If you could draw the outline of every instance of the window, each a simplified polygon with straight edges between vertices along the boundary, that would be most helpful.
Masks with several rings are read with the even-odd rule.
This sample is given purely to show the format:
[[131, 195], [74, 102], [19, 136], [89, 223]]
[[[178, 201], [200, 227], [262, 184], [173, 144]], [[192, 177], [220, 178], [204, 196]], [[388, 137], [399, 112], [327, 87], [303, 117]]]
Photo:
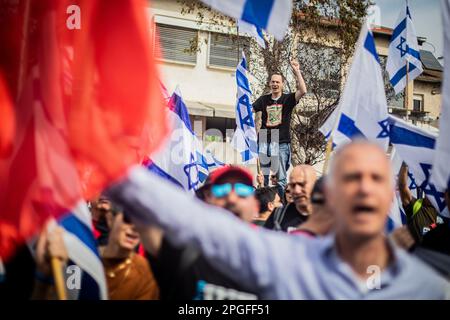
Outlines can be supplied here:
[[419, 112], [424, 111], [423, 106], [423, 104], [424, 96], [419, 94], [414, 94], [413, 97], [413, 110]]
[[157, 24], [160, 41], [159, 42], [161, 52], [164, 60], [195, 64], [197, 59], [197, 55], [196, 51], [190, 53], [190, 48], [197, 43], [198, 38], [198, 34], [197, 30], [175, 26], [161, 24]]
[[235, 119], [219, 117], [206, 117], [206, 128], [205, 141], [218, 141], [222, 142], [232, 139], [232, 134], [236, 128], [236, 121]]
[[248, 38], [242, 37], [237, 38], [230, 35], [217, 33], [209, 33], [209, 50], [208, 65], [212, 66], [230, 68], [235, 69], [238, 63], [242, 57], [242, 50], [249, 48], [249, 43]]

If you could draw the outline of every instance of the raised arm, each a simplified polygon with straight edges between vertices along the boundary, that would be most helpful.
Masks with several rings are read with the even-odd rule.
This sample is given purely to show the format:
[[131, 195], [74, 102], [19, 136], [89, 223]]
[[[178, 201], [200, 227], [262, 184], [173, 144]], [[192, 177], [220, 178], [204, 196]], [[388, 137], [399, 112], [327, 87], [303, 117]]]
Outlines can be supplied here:
[[143, 223], [154, 224], [160, 227], [172, 243], [179, 246], [191, 244], [200, 249], [206, 259], [219, 270], [250, 289], [263, 290], [273, 290], [273, 286], [280, 282], [278, 277], [294, 266], [292, 259], [293, 245], [297, 248], [301, 241], [283, 234], [262, 230], [255, 230], [225, 210], [205, 204], [142, 167], [135, 167], [130, 172], [127, 179], [111, 188], [108, 192], [112, 200], [121, 204], [138, 224]]
[[403, 163], [400, 170], [398, 178], [398, 186], [402, 204], [403, 207], [407, 207], [411, 202], [413, 199], [413, 197], [408, 185], [408, 167]]
[[298, 102], [307, 92], [307, 90], [306, 85], [300, 70], [300, 66], [298, 61], [292, 60], [291, 65], [294, 75], [296, 79], [297, 91], [296, 89], [295, 96], [296, 102]]

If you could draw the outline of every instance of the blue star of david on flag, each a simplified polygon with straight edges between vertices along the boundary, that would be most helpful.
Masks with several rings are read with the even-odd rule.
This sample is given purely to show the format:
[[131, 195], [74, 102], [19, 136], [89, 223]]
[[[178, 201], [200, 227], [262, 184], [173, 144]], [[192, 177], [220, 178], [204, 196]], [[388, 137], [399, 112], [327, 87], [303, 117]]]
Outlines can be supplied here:
[[190, 163], [184, 166], [183, 170], [188, 178], [188, 188], [189, 190], [194, 189], [199, 185], [200, 181], [199, 174], [199, 170], [197, 166], [197, 162], [196, 162], [193, 154], [191, 152], [190, 157]]
[[430, 174], [432, 166], [433, 165], [429, 164], [420, 163], [420, 167], [421, 167], [424, 173], [426, 178], [424, 182], [420, 186], [427, 196], [433, 197], [437, 204], [441, 212], [444, 210], [446, 206], [444, 193], [437, 190], [435, 186], [431, 183], [429, 182]]
[[389, 138], [390, 134], [390, 123], [389, 119], [386, 119], [377, 123], [381, 126], [382, 131], [378, 134], [377, 138]]
[[[400, 37], [400, 42], [398, 46], [396, 48], [400, 51], [401, 57], [404, 57], [408, 52], [409, 48], [408, 47], [408, 43], [407, 45], [406, 40], [404, 37]], [[404, 45], [406, 42], [405, 48], [404, 49]]]
[[417, 189], [417, 187], [418, 187], [415, 179], [412, 173], [408, 171], [408, 176], [411, 182], [410, 181], [409, 189], [412, 190]]

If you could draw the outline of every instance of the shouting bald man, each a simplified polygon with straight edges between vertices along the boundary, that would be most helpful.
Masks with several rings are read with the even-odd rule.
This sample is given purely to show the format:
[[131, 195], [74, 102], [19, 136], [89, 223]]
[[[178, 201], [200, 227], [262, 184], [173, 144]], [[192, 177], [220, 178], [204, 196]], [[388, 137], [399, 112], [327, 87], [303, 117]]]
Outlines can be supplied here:
[[256, 230], [226, 212], [195, 200], [188, 194], [179, 192], [176, 186], [141, 167], [133, 168], [126, 180], [112, 188], [110, 192], [116, 202], [122, 204], [129, 213], [133, 213], [136, 220], [155, 224], [163, 229], [174, 245], [191, 244], [199, 248], [208, 262], [215, 268], [226, 274], [249, 291], [256, 292], [263, 299], [441, 299], [450, 298], [450, 284], [422, 262], [388, 241], [383, 234], [394, 192], [394, 185], [390, 162], [382, 150], [374, 144], [363, 142], [354, 142], [336, 151], [325, 189], [327, 201], [336, 217], [335, 233], [325, 237], [313, 239], [307, 237], [287, 235], [262, 229]]
[[283, 207], [276, 209], [267, 220], [264, 226], [265, 228], [280, 231], [289, 232], [297, 229], [300, 225], [306, 221], [312, 210], [310, 198], [313, 187], [317, 178], [316, 173], [313, 167], [309, 165], [300, 165], [295, 167], [294, 168], [289, 177], [289, 189], [293, 198], [294, 202]]
[[291, 66], [296, 80], [297, 86], [296, 92], [287, 94], [283, 93], [284, 80], [282, 75], [277, 73], [271, 75], [270, 85], [271, 93], [260, 97], [253, 103], [253, 108], [254, 112], [262, 112], [262, 121], [261, 130], [259, 136], [259, 156], [262, 172], [264, 176], [264, 186], [268, 186], [269, 182], [270, 169], [277, 174], [278, 180], [277, 184], [280, 197], [282, 198], [286, 184], [286, 178], [291, 156], [290, 141], [290, 130], [291, 114], [301, 97], [305, 95], [307, 91], [306, 86], [297, 61], [292, 61]]

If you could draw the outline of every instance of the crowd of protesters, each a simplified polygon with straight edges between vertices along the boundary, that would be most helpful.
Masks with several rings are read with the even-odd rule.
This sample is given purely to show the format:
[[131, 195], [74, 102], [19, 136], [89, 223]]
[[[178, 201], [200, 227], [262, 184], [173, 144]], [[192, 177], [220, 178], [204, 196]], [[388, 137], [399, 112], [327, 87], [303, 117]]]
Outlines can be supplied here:
[[[106, 278], [109, 299], [163, 299], [172, 300], [235, 299], [442, 299], [450, 297], [450, 223], [440, 217], [425, 197], [414, 197], [405, 184], [405, 168], [401, 169], [398, 187], [407, 219], [406, 225], [387, 235], [385, 226], [395, 187], [389, 160], [381, 149], [368, 142], [355, 142], [337, 150], [329, 174], [318, 179], [312, 166], [303, 165], [294, 167], [289, 176], [286, 193], [292, 195], [291, 202], [280, 198], [277, 186], [255, 187], [255, 179], [244, 167], [226, 166], [213, 171], [195, 198], [143, 168], [134, 168], [126, 179], [110, 188], [105, 194], [90, 203], [94, 226]], [[0, 287], [1, 297], [47, 299], [56, 298], [49, 257], [56, 257], [66, 264], [68, 259], [60, 226], [42, 232], [33, 248], [23, 247], [14, 258], [5, 264], [5, 275]], [[379, 271], [378, 280], [373, 278], [375, 269]], [[450, 206], [448, 191], [445, 198]]]
[[[149, 300], [280, 299], [450, 299], [450, 221], [440, 216], [427, 198], [418, 192], [414, 196], [407, 184], [407, 167], [402, 166], [396, 187], [390, 161], [382, 149], [368, 141], [355, 141], [336, 150], [328, 173], [318, 178], [315, 168], [306, 164], [293, 167], [287, 178], [290, 161], [289, 127], [292, 110], [307, 90], [298, 63], [291, 62], [297, 81], [297, 92], [283, 95], [283, 78], [276, 74], [271, 77], [271, 94], [260, 97], [254, 104], [254, 110], [262, 112], [263, 128], [283, 131], [277, 150], [279, 170], [271, 172], [274, 149], [273, 141], [259, 143], [262, 171], [255, 177], [244, 167], [227, 165], [213, 171], [194, 196], [140, 166], [131, 169], [127, 177], [114, 184], [99, 197], [89, 203], [94, 233], [103, 266], [109, 299]], [[21, 247], [10, 261], [0, 263], [0, 298], [56, 299], [55, 283], [50, 258], [57, 258], [65, 266], [69, 259], [63, 239], [63, 230], [50, 221], [33, 244]], [[388, 234], [386, 224], [397, 187], [407, 220], [404, 226]], [[77, 299], [92, 297], [86, 289], [76, 295]], [[446, 204], [450, 208], [450, 195], [448, 189], [445, 195]]]

